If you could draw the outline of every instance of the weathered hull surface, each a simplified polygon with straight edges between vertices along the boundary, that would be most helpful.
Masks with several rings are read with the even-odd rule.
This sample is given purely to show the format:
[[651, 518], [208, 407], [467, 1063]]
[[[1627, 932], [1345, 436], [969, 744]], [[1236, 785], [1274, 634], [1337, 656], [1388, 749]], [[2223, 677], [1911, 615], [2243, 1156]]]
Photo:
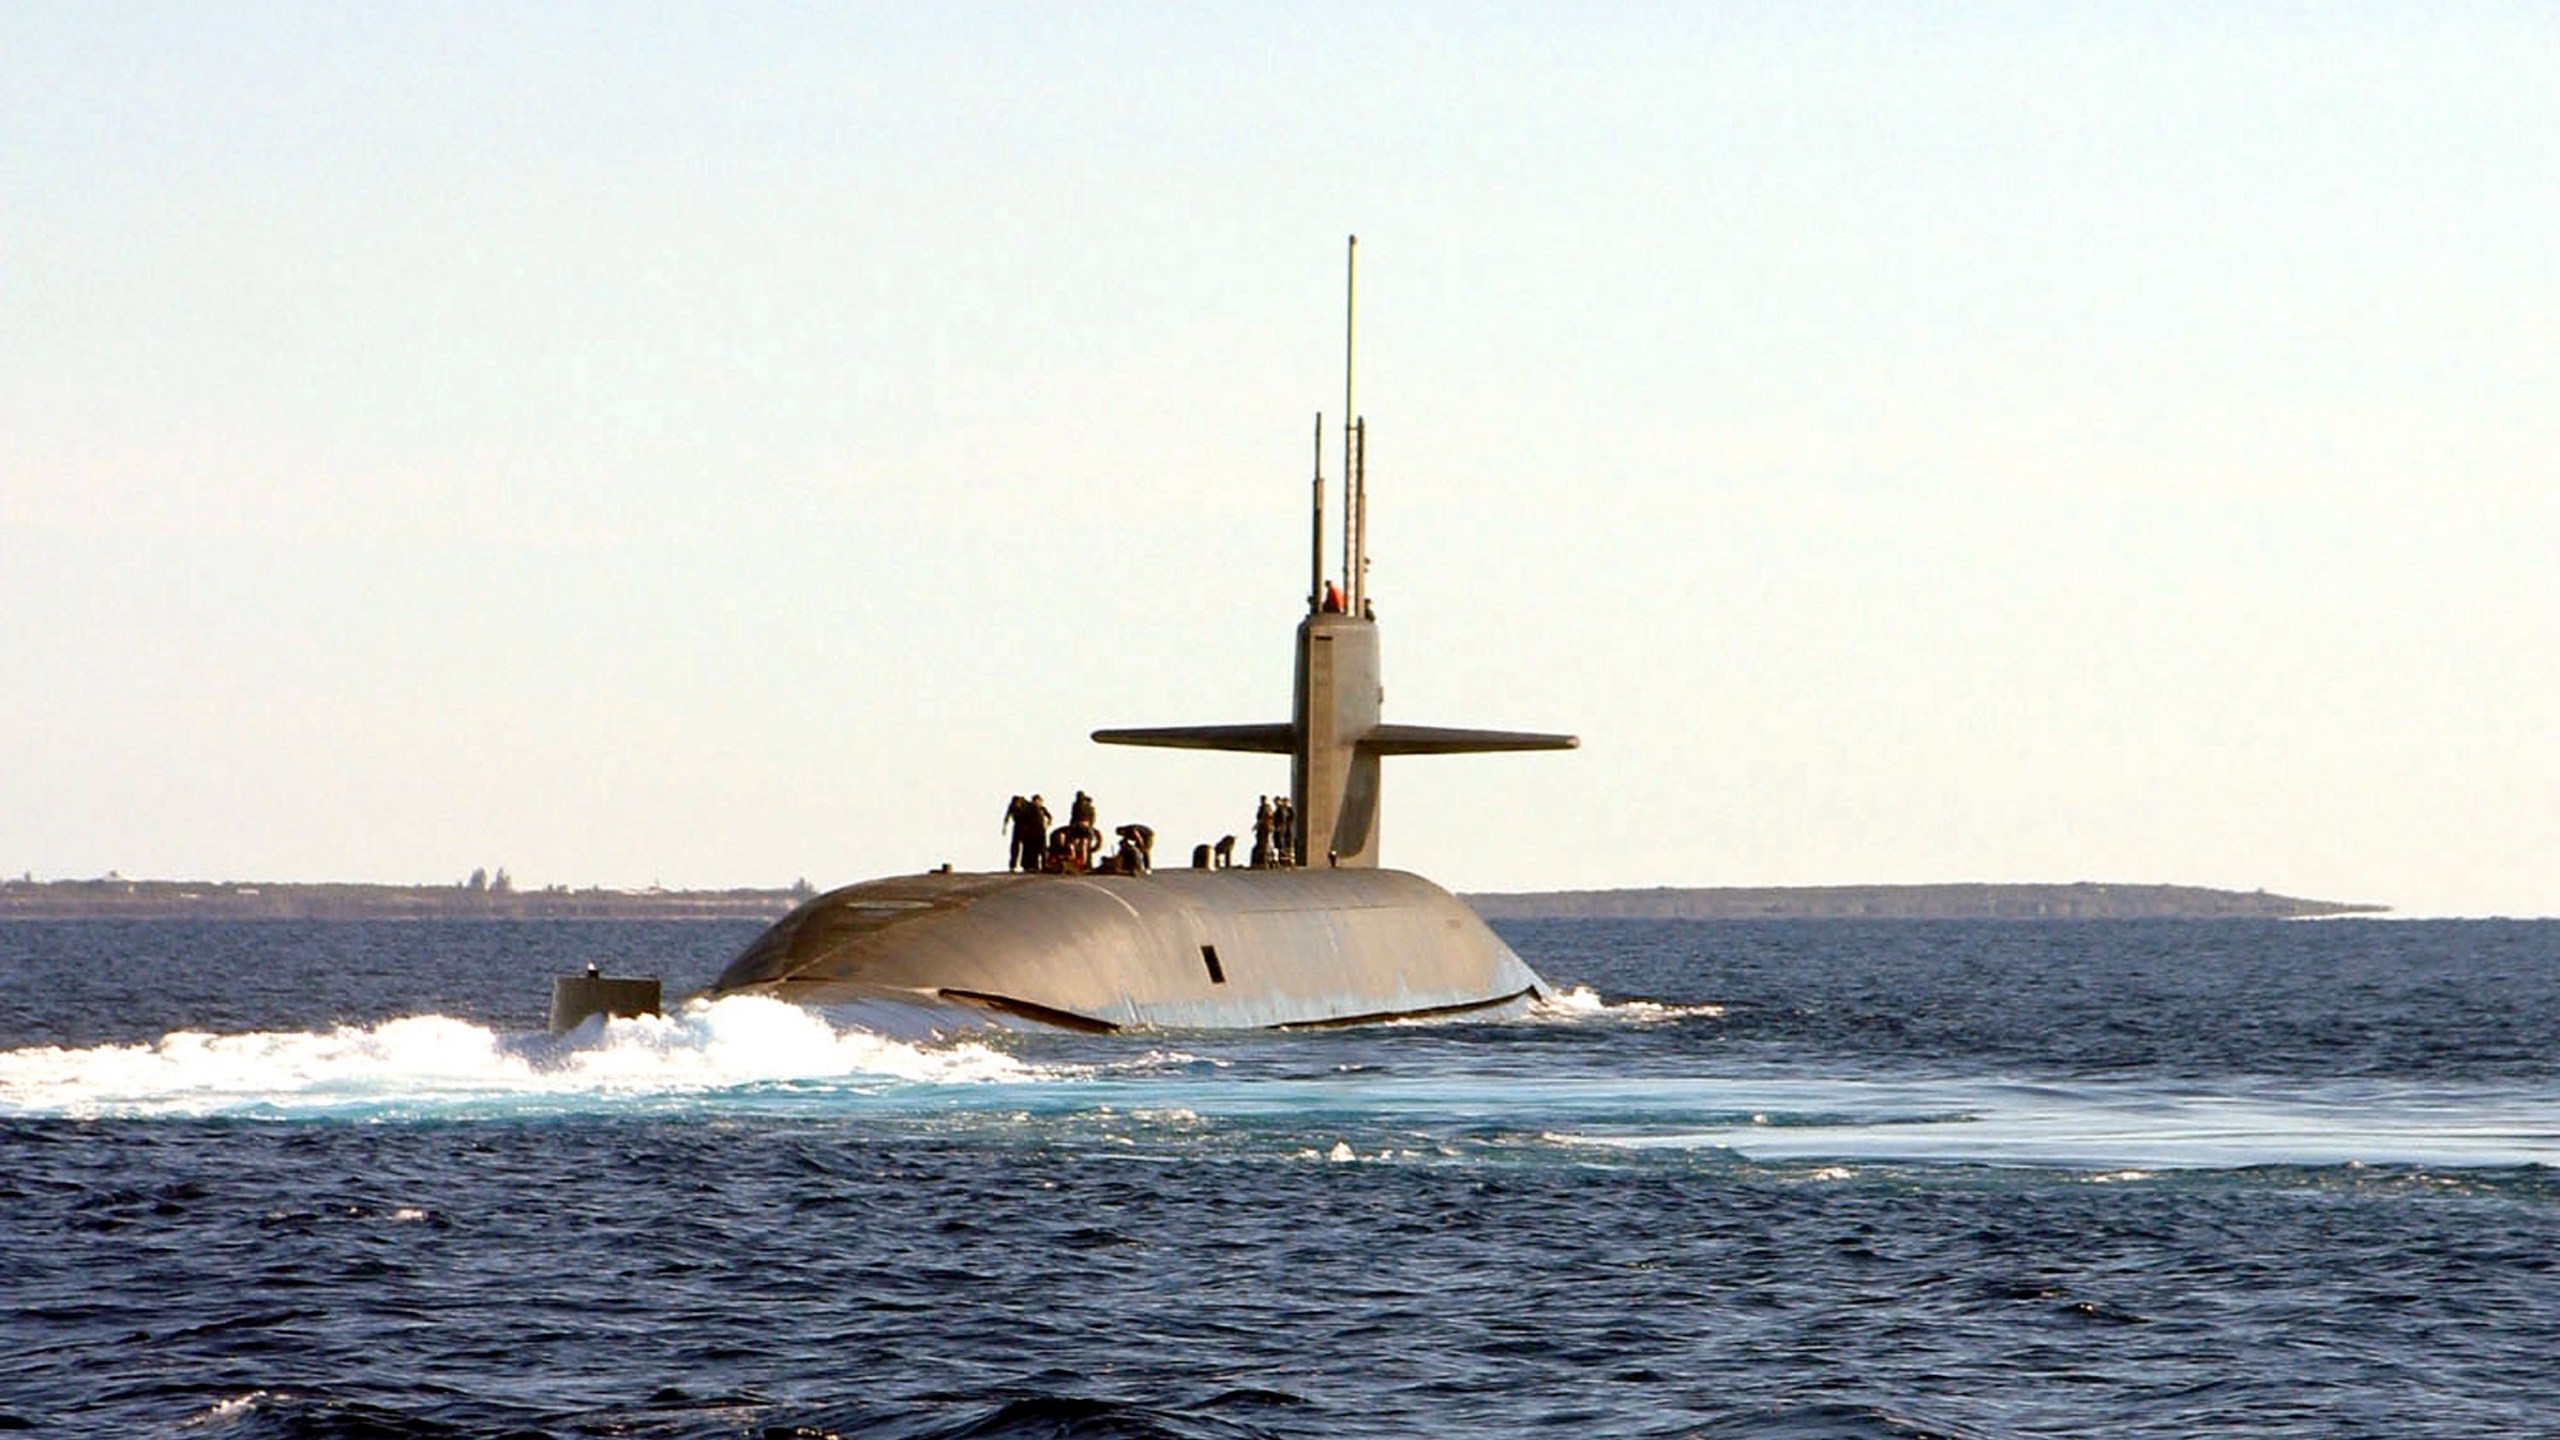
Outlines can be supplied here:
[[1091, 1028], [1252, 1028], [1329, 1025], [1493, 1010], [1535, 998], [1546, 984], [1458, 898], [1415, 874], [1381, 869], [1165, 871], [1137, 877], [932, 874], [869, 881], [816, 897], [776, 923], [723, 971], [710, 994], [763, 994], [814, 1006], [900, 998], [966, 1004], [1053, 1024]]

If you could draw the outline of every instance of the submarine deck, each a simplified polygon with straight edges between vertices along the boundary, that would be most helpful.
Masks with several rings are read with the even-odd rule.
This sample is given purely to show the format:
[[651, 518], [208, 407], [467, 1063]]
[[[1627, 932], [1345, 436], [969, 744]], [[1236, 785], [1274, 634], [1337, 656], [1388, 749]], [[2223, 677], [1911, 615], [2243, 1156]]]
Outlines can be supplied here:
[[1134, 876], [935, 872], [867, 881], [818, 896], [776, 923], [723, 971], [710, 994], [760, 993], [811, 1005], [851, 1004], [872, 998], [941, 1000], [1073, 1028], [1249, 1028], [1339, 1025], [1495, 1009], [1534, 998], [1544, 982], [1457, 897], [1408, 871], [1361, 869], [1169, 870]]

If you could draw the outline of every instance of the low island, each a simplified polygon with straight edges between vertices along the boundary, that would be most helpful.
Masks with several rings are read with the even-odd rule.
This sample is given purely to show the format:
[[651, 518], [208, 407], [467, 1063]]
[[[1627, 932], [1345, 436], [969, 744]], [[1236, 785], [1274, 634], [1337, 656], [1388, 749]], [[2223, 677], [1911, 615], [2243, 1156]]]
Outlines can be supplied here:
[[1468, 895], [1464, 898], [1486, 919], [1654, 919], [1757, 920], [1797, 919], [1966, 920], [2308, 918], [2383, 913], [2388, 905], [2295, 898], [2258, 890], [2245, 892], [2181, 885], [2082, 882], [2065, 884], [1976, 883], [1802, 887], [1621, 889]]

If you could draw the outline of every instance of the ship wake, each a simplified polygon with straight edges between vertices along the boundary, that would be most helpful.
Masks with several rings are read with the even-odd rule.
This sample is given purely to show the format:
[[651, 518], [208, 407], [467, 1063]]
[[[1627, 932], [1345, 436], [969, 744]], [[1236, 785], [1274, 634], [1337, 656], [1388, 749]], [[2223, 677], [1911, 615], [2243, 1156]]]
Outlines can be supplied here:
[[812, 1087], [852, 1091], [1033, 1082], [1062, 1078], [1062, 1068], [1034, 1066], [977, 1039], [901, 1038], [768, 998], [736, 997], [687, 1003], [671, 1015], [591, 1021], [565, 1036], [512, 1032], [433, 1013], [323, 1030], [214, 1033], [180, 1029], [147, 1043], [0, 1051], [0, 1116], [317, 1118], [388, 1119], [656, 1108], [725, 1093], [742, 1099]]

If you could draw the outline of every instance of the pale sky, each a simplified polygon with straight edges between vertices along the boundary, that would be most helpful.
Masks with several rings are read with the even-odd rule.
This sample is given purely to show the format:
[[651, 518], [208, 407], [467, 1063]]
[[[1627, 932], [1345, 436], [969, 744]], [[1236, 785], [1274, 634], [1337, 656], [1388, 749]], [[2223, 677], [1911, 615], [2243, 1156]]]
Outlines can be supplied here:
[[1000, 865], [1006, 797], [1094, 791], [1105, 823], [1150, 821], [1166, 859], [1248, 822], [1285, 760], [1095, 747], [1094, 727], [1286, 719], [1314, 414], [1341, 409], [1343, 236], [1361, 235], [1360, 408], [1370, 420], [1371, 547], [1392, 721], [1576, 731], [1580, 752], [1389, 761], [1384, 855], [1457, 889], [2090, 880], [2254, 887], [2437, 914], [2560, 914], [2560, 11], [2550, 6], [1858, 6], [11, 5], [0, 26], [0, 873], [439, 882], [503, 864], [521, 884], [719, 886]]

